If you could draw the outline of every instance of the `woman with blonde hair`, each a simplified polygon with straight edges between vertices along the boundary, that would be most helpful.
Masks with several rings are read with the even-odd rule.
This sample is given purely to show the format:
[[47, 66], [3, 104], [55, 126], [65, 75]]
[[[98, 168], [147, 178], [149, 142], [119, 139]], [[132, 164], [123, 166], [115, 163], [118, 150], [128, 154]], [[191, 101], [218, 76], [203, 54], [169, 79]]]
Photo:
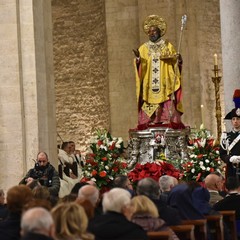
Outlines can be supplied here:
[[56, 239], [59, 240], [92, 240], [94, 239], [94, 235], [87, 233], [88, 219], [84, 210], [83, 207], [76, 203], [72, 202], [68, 203], [61, 203], [54, 207], [51, 212], [52, 212], [53, 219], [56, 227]]
[[168, 227], [163, 219], [159, 218], [159, 215], [158, 210], [154, 203], [147, 197], [143, 195], [139, 195], [132, 198], [131, 202], [133, 213], [132, 218], [132, 222], [139, 225], [146, 231], [170, 231], [171, 233], [171, 240], [175, 240], [179, 239], [173, 231]]

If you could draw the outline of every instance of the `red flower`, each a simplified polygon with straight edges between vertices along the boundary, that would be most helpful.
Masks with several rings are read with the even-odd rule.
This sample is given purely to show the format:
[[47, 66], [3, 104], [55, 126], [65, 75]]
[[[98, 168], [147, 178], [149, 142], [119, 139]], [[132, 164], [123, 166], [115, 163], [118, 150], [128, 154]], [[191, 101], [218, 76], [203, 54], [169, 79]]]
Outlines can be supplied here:
[[114, 141], [110, 147], [109, 145], [109, 150], [113, 150], [115, 147], [115, 143]]
[[101, 171], [99, 174], [99, 176], [103, 178], [107, 175], [106, 171]]
[[196, 158], [201, 159], [203, 156], [203, 154], [200, 154], [196, 156], [198, 157]]
[[118, 167], [113, 167], [113, 169], [111, 169], [115, 172], [119, 172], [117, 171], [119, 170]]
[[98, 140], [97, 145], [100, 146], [104, 143], [100, 140]]
[[121, 162], [121, 166], [124, 170], [127, 166], [127, 163], [123, 162]]
[[87, 164], [91, 164], [93, 166], [97, 166], [98, 165], [95, 161], [91, 159], [87, 159], [86, 162]]
[[85, 177], [83, 177], [80, 182], [86, 182], [90, 180], [89, 178]]
[[102, 161], [107, 161], [107, 157], [102, 157]]
[[91, 176], [96, 176], [97, 175], [97, 171], [95, 170], [93, 170], [91, 174], [93, 175]]
[[214, 168], [210, 168], [210, 172], [214, 172], [215, 171]]
[[214, 138], [210, 139], [206, 142], [212, 147], [213, 147], [214, 139], [212, 139]]
[[202, 173], [198, 173], [196, 180], [197, 182], [201, 177]]
[[87, 154], [90, 155], [88, 156], [94, 158], [96, 155], [97, 154], [91, 153]]

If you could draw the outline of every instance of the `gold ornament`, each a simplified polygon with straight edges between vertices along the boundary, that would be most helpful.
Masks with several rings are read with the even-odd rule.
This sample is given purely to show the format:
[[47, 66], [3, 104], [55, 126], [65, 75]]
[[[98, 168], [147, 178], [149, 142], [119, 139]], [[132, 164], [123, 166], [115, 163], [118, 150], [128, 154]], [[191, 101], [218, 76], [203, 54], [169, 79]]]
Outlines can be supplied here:
[[159, 28], [161, 32], [161, 37], [166, 33], [167, 25], [164, 19], [157, 15], [149, 15], [145, 20], [143, 23], [143, 29], [146, 34], [148, 34], [149, 30], [150, 27], [155, 26]]

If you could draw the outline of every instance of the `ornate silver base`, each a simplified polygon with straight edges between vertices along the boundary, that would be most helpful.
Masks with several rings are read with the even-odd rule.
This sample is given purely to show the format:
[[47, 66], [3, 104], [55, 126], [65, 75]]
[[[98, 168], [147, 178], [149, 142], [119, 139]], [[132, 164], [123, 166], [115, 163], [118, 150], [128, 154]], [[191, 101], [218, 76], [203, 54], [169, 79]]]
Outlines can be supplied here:
[[160, 158], [163, 153], [167, 159], [184, 158], [188, 157], [187, 150], [187, 138], [191, 132], [190, 128], [180, 129], [174, 129], [166, 127], [152, 127], [154, 128], [149, 128], [145, 130], [129, 130], [129, 136], [128, 147], [127, 147], [129, 159], [128, 164], [128, 169], [132, 169], [137, 162], [143, 164], [149, 162], [153, 162], [157, 159], [161, 159]]

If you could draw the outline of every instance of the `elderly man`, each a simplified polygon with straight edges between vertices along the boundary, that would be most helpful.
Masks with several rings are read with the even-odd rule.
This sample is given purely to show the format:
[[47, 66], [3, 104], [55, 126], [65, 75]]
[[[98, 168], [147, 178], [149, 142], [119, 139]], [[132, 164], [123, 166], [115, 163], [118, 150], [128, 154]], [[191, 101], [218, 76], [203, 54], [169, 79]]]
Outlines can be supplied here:
[[132, 215], [131, 204], [130, 206], [131, 200], [131, 194], [127, 190], [119, 188], [114, 188], [103, 195], [103, 204], [102, 202], [104, 214], [96, 217], [89, 223], [89, 231], [95, 235], [95, 239], [98, 240], [108, 239], [109, 240], [121, 240], [130, 239], [132, 240], [137, 239], [139, 240], [148, 239], [146, 233], [140, 226], [135, 224], [130, 221]]
[[59, 192], [60, 186], [60, 181], [58, 173], [55, 169], [50, 163], [48, 159], [48, 155], [44, 152], [39, 152], [37, 156], [36, 164], [35, 164], [34, 168], [30, 169], [26, 175], [21, 181], [20, 184], [24, 184], [29, 185], [35, 180], [38, 180], [41, 185], [48, 187], [49, 191], [51, 195], [57, 197]]
[[78, 196], [76, 201], [81, 204], [82, 203], [86, 201], [91, 203], [90, 204], [94, 207], [94, 209], [92, 213], [94, 216], [102, 214], [102, 207], [100, 203], [100, 200], [99, 195], [100, 195], [99, 191], [96, 186], [87, 184], [88, 185], [83, 186], [79, 189]]
[[99, 199], [99, 191], [95, 186], [89, 185], [84, 185], [86, 186], [82, 186], [79, 190], [77, 199], [80, 200], [85, 201], [83, 200], [87, 200], [94, 206], [92, 207], [96, 207], [98, 203]]
[[137, 191], [137, 195], [144, 195], [150, 198], [155, 204], [158, 209], [159, 215], [169, 226], [172, 225], [177, 225], [181, 223], [181, 220], [179, 214], [177, 210], [169, 206], [163, 201], [159, 198], [160, 194], [160, 190], [159, 186], [157, 182], [151, 178], [144, 178], [138, 182], [137, 188], [136, 193]]
[[22, 237], [21, 240], [53, 240], [54, 238], [54, 224], [53, 219], [50, 213], [45, 209], [40, 207], [36, 207], [26, 211], [22, 216], [21, 221], [21, 233]]
[[211, 206], [212, 206], [220, 200], [221, 200], [224, 198], [218, 193], [223, 191], [224, 181], [223, 177], [219, 174], [213, 173], [209, 173], [211, 174], [207, 175], [204, 181], [205, 182], [205, 186], [208, 190], [210, 194], [210, 200], [209, 202]]
[[166, 203], [167, 203], [168, 196], [171, 190], [174, 186], [178, 184], [178, 180], [175, 178], [171, 176], [165, 175], [164, 175], [159, 178], [159, 184], [161, 192], [160, 197], [160, 199]]

